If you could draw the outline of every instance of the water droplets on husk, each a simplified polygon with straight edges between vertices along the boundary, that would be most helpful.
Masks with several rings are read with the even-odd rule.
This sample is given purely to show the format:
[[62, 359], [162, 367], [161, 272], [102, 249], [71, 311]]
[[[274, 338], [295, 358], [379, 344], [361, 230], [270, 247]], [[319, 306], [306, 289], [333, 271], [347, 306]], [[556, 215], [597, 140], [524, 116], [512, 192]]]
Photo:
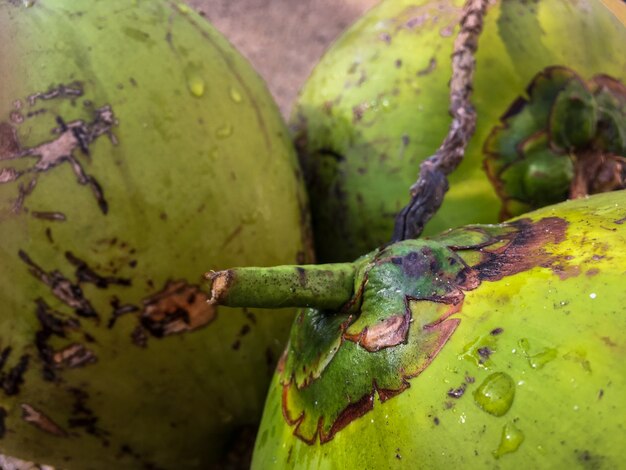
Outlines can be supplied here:
[[507, 374], [503, 372], [498, 372], [489, 375], [473, 393], [475, 403], [484, 411], [495, 416], [502, 416], [508, 412], [512, 405], [514, 398], [516, 385], [512, 378]]
[[506, 454], [514, 452], [521, 446], [525, 438], [524, 434], [514, 423], [510, 422], [505, 424], [502, 431], [501, 440], [497, 450], [493, 451], [492, 455], [497, 459]]
[[206, 83], [202, 75], [201, 67], [197, 64], [189, 62], [185, 68], [184, 74], [186, 79], [187, 87], [190, 93], [194, 96], [199, 98], [204, 96], [206, 88]]
[[243, 99], [240, 93], [236, 88], [232, 87], [231, 87], [229, 92], [231, 100], [236, 103], [241, 103]]

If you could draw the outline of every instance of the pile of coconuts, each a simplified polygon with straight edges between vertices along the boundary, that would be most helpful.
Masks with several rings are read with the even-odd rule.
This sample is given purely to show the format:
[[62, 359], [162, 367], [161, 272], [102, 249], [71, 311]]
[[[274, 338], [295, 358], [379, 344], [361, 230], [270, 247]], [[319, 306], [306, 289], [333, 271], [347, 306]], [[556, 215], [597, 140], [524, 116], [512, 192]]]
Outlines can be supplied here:
[[420, 236], [390, 240], [422, 162], [437, 151], [449, 130], [451, 62], [465, 2], [384, 0], [339, 38], [305, 83], [287, 129], [261, 79], [220, 34], [183, 3], [163, 0], [7, 0], [0, 3], [0, 439], [1, 465], [28, 468], [16, 458], [65, 469], [348, 468], [621, 468], [626, 398], [625, 349], [626, 181], [626, 6], [618, 0], [488, 1], [477, 43], [471, 99], [478, 120], [459, 167], [450, 174], [444, 201]]

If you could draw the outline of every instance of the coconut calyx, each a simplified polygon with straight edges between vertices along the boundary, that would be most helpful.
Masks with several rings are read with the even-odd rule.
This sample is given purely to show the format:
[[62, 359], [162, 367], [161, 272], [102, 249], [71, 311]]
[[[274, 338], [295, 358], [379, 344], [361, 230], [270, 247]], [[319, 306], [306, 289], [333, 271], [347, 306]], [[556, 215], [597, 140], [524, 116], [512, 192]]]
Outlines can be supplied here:
[[501, 124], [495, 127], [486, 141], [483, 150], [485, 154], [484, 166], [503, 203], [500, 218], [504, 219], [570, 198], [576, 198], [592, 194], [626, 188], [626, 87], [616, 79], [606, 75], [597, 75], [586, 81], [567, 67], [553, 66], [537, 74], [527, 89], [527, 97], [519, 97], [500, 118]]
[[293, 323], [289, 343], [278, 367], [282, 389], [282, 413], [287, 423], [294, 428], [294, 435], [308, 444], [328, 442], [347, 425], [372, 409], [376, 396], [384, 402], [409, 388], [409, 381], [427, 368], [450, 338], [461, 320], [455, 314], [460, 312], [467, 291], [474, 290], [484, 281], [495, 281], [539, 266], [563, 269], [562, 260], [557, 260], [544, 246], [564, 241], [568, 222], [555, 216], [538, 220], [522, 219], [499, 225], [476, 225], [448, 231], [436, 238], [403, 240], [378, 249], [350, 263], [309, 266], [282, 266], [271, 268], [239, 268], [206, 274], [212, 282], [211, 302], [229, 306], [270, 307], [304, 306]]

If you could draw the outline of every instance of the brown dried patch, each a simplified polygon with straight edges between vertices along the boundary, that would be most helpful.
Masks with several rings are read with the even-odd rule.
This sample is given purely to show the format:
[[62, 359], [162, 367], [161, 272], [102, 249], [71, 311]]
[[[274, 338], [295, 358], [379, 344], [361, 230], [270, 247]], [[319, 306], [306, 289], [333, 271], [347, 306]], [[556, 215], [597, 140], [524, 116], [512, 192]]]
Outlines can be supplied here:
[[[6, 122], [0, 122], [0, 160], [10, 159], [14, 155], [20, 151], [20, 147], [16, 129], [10, 124]], [[0, 172], [0, 183], [4, 182], [3, 178], [8, 178], [3, 169]]]
[[47, 272], [39, 266], [21, 249], [18, 254], [22, 261], [27, 264], [30, 273], [44, 284], [48, 286], [53, 294], [66, 305], [74, 310], [77, 315], [84, 317], [89, 317], [98, 318], [98, 314], [89, 301], [85, 298], [82, 290], [78, 283], [73, 283], [65, 277], [57, 270]]
[[520, 273], [538, 266], [551, 267], [558, 272], [559, 268], [555, 268], [556, 258], [547, 251], [545, 246], [549, 244], [557, 244], [565, 240], [568, 224], [566, 220], [556, 217], [548, 217], [535, 222], [528, 219], [522, 219], [508, 224], [518, 229], [500, 238], [509, 241], [496, 251], [482, 250], [484, 260], [470, 269], [476, 272], [480, 281], [498, 281], [504, 277]]
[[144, 308], [140, 315], [142, 326], [154, 336], [161, 337], [195, 330], [205, 326], [214, 320], [217, 314], [217, 306], [208, 303], [209, 297], [197, 286], [188, 284], [183, 280], [169, 281], [162, 291], [143, 300]]
[[[11, 167], [0, 168], [0, 184], [7, 184], [15, 181], [29, 174], [37, 175], [47, 172], [64, 163], [68, 163], [76, 176], [78, 183], [90, 187], [102, 212], [106, 214], [108, 210], [108, 204], [105, 199], [103, 191], [100, 185], [94, 177], [86, 173], [74, 152], [78, 149], [84, 156], [90, 157], [90, 146], [97, 138], [106, 134], [114, 145], [118, 142], [112, 132], [112, 128], [117, 122], [111, 106], [105, 105], [101, 107], [93, 109], [93, 118], [91, 122], [77, 120], [66, 123], [61, 117], [57, 116], [57, 127], [51, 130], [55, 138], [31, 148], [20, 148], [15, 129], [9, 123], [0, 123], [0, 162], [36, 157], [36, 162], [31, 166], [25, 169], [19, 169]], [[61, 85], [46, 92], [38, 93], [29, 96], [28, 101], [32, 107], [38, 99], [45, 100], [63, 97], [77, 97], [83, 94], [82, 87], [78, 82], [68, 85]]]
[[68, 433], [50, 418], [39, 410], [28, 404], [24, 403], [21, 404], [22, 412], [22, 419], [38, 428], [42, 431], [60, 437], [68, 437]]
[[411, 314], [409, 308], [404, 315], [394, 315], [371, 327], [366, 327], [360, 332], [352, 335], [345, 333], [343, 337], [347, 340], [355, 342], [365, 349], [370, 352], [375, 352], [385, 348], [393, 347], [405, 342], [408, 334], [411, 320]]
[[56, 367], [76, 368], [96, 363], [97, 362], [97, 358], [94, 353], [83, 345], [78, 343], [74, 343], [53, 354], [52, 358], [53, 362]]

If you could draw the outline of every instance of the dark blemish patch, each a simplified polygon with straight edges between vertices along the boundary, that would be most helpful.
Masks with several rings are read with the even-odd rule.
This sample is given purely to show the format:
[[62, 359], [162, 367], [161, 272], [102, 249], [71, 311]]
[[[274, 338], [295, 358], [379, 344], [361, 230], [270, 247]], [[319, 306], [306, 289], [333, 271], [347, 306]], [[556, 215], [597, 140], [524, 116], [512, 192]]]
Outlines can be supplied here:
[[54, 364], [56, 368], [75, 368], [82, 367], [93, 364], [97, 362], [97, 358], [94, 353], [83, 345], [78, 343], [74, 343], [54, 353], [52, 357]]
[[[548, 217], [532, 223], [529, 219], [520, 219], [508, 225], [517, 229], [507, 234], [503, 235], [500, 240], [509, 240], [505, 248], [492, 253], [485, 248], [481, 252], [483, 256], [483, 261], [472, 268], [477, 273], [479, 281], [496, 281], [508, 276], [529, 270], [536, 266], [553, 267], [557, 259], [544, 250], [543, 246], [550, 243], [558, 244], [564, 240], [568, 224], [566, 220], [556, 217]], [[560, 264], [557, 270], [564, 269]]]
[[36, 110], [27, 112], [26, 117], [28, 119], [35, 117], [39, 115], [47, 113], [49, 111], [45, 108], [43, 108]]
[[238, 339], [236, 340], [235, 340], [231, 346], [232, 349], [236, 351], [239, 350], [239, 349], [241, 345], [241, 341]]
[[[6, 122], [0, 122], [0, 160], [9, 159], [20, 151], [20, 146], [16, 129], [10, 124]], [[5, 175], [5, 168], [0, 171], [0, 183], [6, 182], [3, 179], [9, 177]]]
[[24, 209], [23, 206], [25, 198], [33, 192], [35, 188], [37, 183], [37, 179], [31, 179], [27, 185], [24, 185], [21, 183], [18, 184], [18, 196], [15, 200], [12, 207], [12, 211], [14, 214], [18, 214]]
[[396, 59], [394, 62], [394, 64], [396, 68], [400, 68], [402, 65], [402, 60], [400, 59]]
[[158, 338], [170, 335], [196, 330], [209, 324], [217, 317], [217, 306], [208, 303], [208, 297], [199, 286], [187, 284], [183, 279], [176, 281], [168, 281], [161, 291], [143, 300], [143, 310], [140, 315], [141, 325], [154, 336]]
[[604, 390], [602, 389], [600, 389], [598, 393], [598, 400], [602, 399], [604, 395]]
[[137, 87], [138, 85], [136, 80], [132, 77], [129, 78], [129, 82], [133, 87]]
[[22, 419], [42, 431], [60, 437], [68, 437], [68, 433], [50, 418], [41, 411], [26, 403], [21, 403], [22, 414]]
[[34, 106], [37, 100], [49, 100], [58, 98], [74, 100], [84, 94], [82, 82], [75, 81], [65, 85], [61, 84], [56, 87], [52, 87], [46, 92], [41, 92], [30, 95], [27, 99], [29, 106]]
[[134, 268], [137, 266], [138, 262], [137, 260], [130, 260], [128, 263], [129, 267]]
[[460, 387], [453, 389], [448, 390], [447, 395], [451, 398], [457, 399], [461, 398], [464, 394], [466, 390], [466, 384], [462, 384]]
[[617, 343], [611, 340], [611, 338], [607, 336], [602, 336], [601, 339], [607, 346], [612, 347], [617, 347]]
[[249, 311], [247, 308], [243, 308], [244, 315], [245, 315], [252, 325], [256, 325], [257, 321], [256, 317], [254, 313]]
[[132, 285], [130, 279], [110, 276], [106, 277], [98, 274], [88, 266], [86, 262], [76, 256], [71, 252], [67, 251], [65, 254], [66, 259], [74, 266], [76, 267], [75, 276], [79, 283], [90, 283], [101, 289], [108, 288], [111, 284], [115, 285], [128, 286]]
[[620, 219], [614, 221], [614, 223], [620, 225], [625, 223], [626, 221], [626, 217], [624, 217]]
[[438, 417], [434, 417], [433, 420], [434, 424], [438, 426], [440, 423], [440, 421]]
[[0, 438], [1, 440], [4, 436], [6, 432], [6, 426], [5, 421], [8, 414], [6, 410], [2, 407], [0, 407]]
[[[79, 395], [75, 395], [77, 399], [74, 404], [73, 412], [77, 415], [67, 419], [68, 428], [69, 427], [73, 429], [81, 428], [88, 434], [101, 438], [104, 446], [107, 447], [110, 442], [105, 438], [111, 434], [97, 426], [98, 419], [91, 410], [83, 406], [84, 404], [79, 400], [86, 400], [86, 395], [84, 398]], [[74, 389], [75, 392], [81, 392], [80, 390]]]
[[165, 212], [161, 212], [159, 218], [160, 216], [160, 219], [164, 221], [168, 219], [168, 217], [166, 213]]
[[34, 217], [39, 219], [51, 221], [58, 221], [63, 222], [67, 220], [65, 214], [60, 212], [48, 212], [32, 211], [30, 214]]
[[590, 470], [595, 470], [599, 469], [604, 468], [603, 461], [605, 458], [604, 456], [595, 454], [588, 450], [581, 450], [575, 449], [576, 458], [583, 468]]
[[[23, 376], [28, 368], [30, 356], [24, 353], [19, 359], [16, 365], [11, 368], [6, 372], [5, 372], [0, 369], [0, 385], [2, 389], [7, 396], [13, 396], [18, 394], [21, 386], [24, 382]], [[3, 350], [3, 359], [5, 363], [11, 350], [9, 347], [8, 352], [7, 349]], [[5, 352], [8, 356], [4, 356]]]
[[42, 299], [36, 299], [36, 314], [40, 328], [35, 334], [35, 345], [38, 351], [39, 357], [43, 364], [42, 374], [45, 380], [50, 381], [56, 380], [56, 371], [55, 355], [56, 353], [48, 343], [49, 340], [53, 335], [65, 339], [67, 330], [75, 330], [80, 327], [80, 323], [77, 319], [69, 317], [51, 309]]
[[425, 68], [420, 70], [417, 72], [417, 76], [422, 76], [427, 75], [434, 71], [436, 69], [437, 63], [436, 59], [435, 57], [431, 57], [429, 61], [429, 63]]
[[475, 382], [475, 378], [472, 376], [466, 375], [465, 377], [465, 381], [467, 384], [471, 384]]
[[403, 134], [401, 138], [402, 140], [402, 144], [405, 148], [406, 147], [409, 145], [410, 141], [410, 136], [406, 134]]
[[494, 351], [492, 350], [488, 347], [482, 347], [477, 349], [477, 352], [481, 358], [480, 362], [482, 363], [487, 361], [493, 353]]
[[84, 298], [83, 292], [79, 285], [71, 282], [66, 278], [57, 270], [47, 272], [37, 265], [31, 259], [23, 250], [19, 250], [18, 254], [22, 261], [28, 265], [30, 273], [36, 278], [49, 287], [51, 291], [55, 296], [69, 307], [73, 309], [77, 315], [88, 318], [98, 318], [98, 314], [88, 300]]
[[585, 272], [585, 275], [589, 277], [595, 276], [595, 275], [599, 274], [600, 270], [597, 268], [593, 268]]
[[495, 328], [496, 329], [491, 330], [490, 335], [495, 336], [499, 335], [504, 332], [503, 328], [499, 327]]
[[249, 333], [251, 329], [250, 326], [250, 325], [244, 324], [240, 330], [239, 335], [241, 337], [242, 337]]
[[131, 332], [131, 341], [137, 346], [143, 348], [147, 348], [147, 343], [148, 337], [147, 339], [146, 331], [139, 325]]
[[137, 306], [129, 304], [122, 305], [119, 299], [115, 296], [111, 298], [110, 304], [113, 309], [111, 317], [107, 325], [109, 329], [113, 328], [118, 318], [123, 315], [139, 311], [139, 309]]
[[[118, 143], [111, 129], [118, 123], [110, 105], [106, 105], [99, 108], [93, 109], [93, 120], [89, 122], [78, 120], [66, 123], [59, 115], [56, 119], [58, 127], [52, 129], [53, 139], [31, 148], [21, 148], [17, 141], [17, 137], [10, 137], [11, 130], [3, 126], [0, 130], [3, 136], [2, 152], [0, 160], [14, 160], [35, 157], [37, 160], [35, 164], [28, 168], [20, 170], [10, 167], [0, 168], [0, 184], [6, 184], [15, 181], [28, 174], [39, 175], [65, 163], [69, 164], [73, 171], [79, 184], [88, 186], [92, 191], [100, 209], [105, 215], [108, 211], [108, 206], [101, 187], [95, 178], [85, 172], [82, 165], [74, 154], [75, 149], [80, 149], [84, 155], [90, 156], [89, 145], [102, 135], [107, 135], [114, 145]], [[62, 96], [82, 96], [82, 88], [73, 88], [62, 85], [45, 93], [34, 94], [29, 97], [29, 102], [32, 106], [37, 99], [50, 99]]]
[[392, 39], [390, 34], [388, 33], [382, 33], [379, 35], [379, 39], [387, 44], [390, 44]]

